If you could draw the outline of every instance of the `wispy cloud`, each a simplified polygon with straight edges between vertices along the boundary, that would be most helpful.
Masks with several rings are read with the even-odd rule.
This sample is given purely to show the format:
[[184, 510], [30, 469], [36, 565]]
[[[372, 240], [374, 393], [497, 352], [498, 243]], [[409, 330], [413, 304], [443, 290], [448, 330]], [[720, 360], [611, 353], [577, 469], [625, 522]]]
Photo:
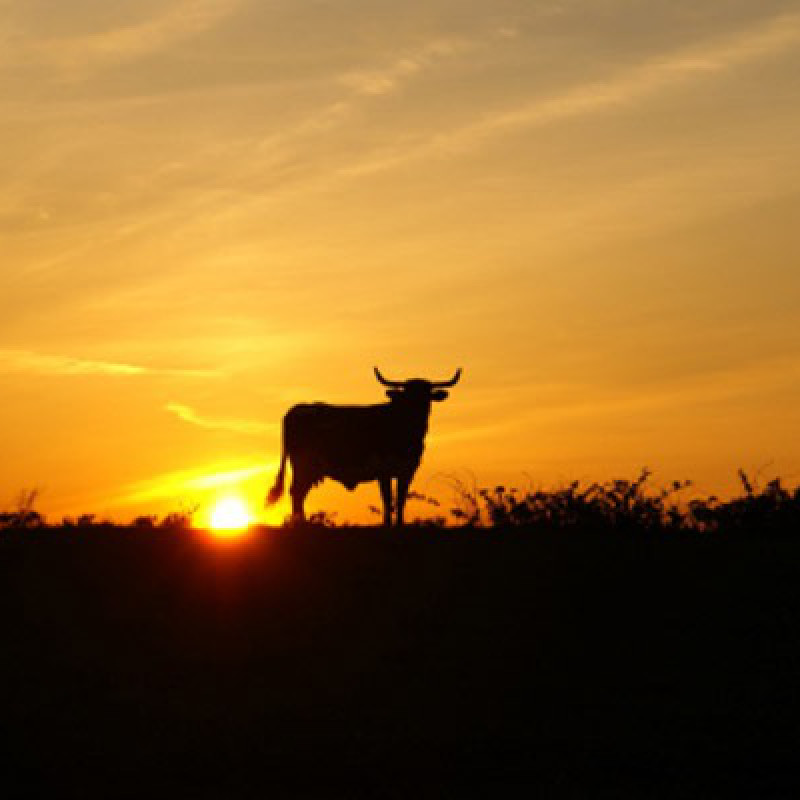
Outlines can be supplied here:
[[340, 90], [336, 98], [320, 107], [288, 129], [264, 138], [259, 144], [259, 150], [269, 154], [270, 162], [279, 163], [287, 154], [283, 149], [288, 147], [289, 153], [294, 153], [299, 140], [325, 134], [347, 123], [356, 112], [373, 97], [387, 95], [399, 90], [410, 80], [432, 70], [449, 58], [453, 58], [477, 47], [480, 42], [460, 37], [440, 37], [426, 42], [414, 48], [410, 48], [393, 60], [378, 66], [370, 66], [345, 72], [337, 77], [334, 81], [346, 91]]
[[401, 84], [419, 73], [432, 68], [443, 60], [463, 53], [474, 47], [474, 43], [462, 38], [441, 38], [433, 40], [378, 69], [359, 70], [346, 73], [338, 78], [341, 83], [360, 95], [384, 95], [398, 89]]
[[3, 349], [0, 352], [0, 372], [9, 373], [25, 373], [41, 375], [86, 376], [96, 375], [120, 377], [156, 375], [165, 376], [199, 377], [203, 378], [220, 376], [218, 371], [146, 367], [140, 365], [107, 361], [90, 360], [58, 355], [43, 354], [25, 350]]
[[164, 49], [178, 42], [211, 29], [233, 13], [241, 5], [241, 0], [179, 0], [163, 8], [157, 15], [137, 23], [86, 35], [40, 41], [29, 51], [28, 55], [63, 68], [69, 78], [80, 77], [94, 68], [108, 64], [129, 61]]
[[275, 423], [265, 423], [253, 420], [211, 417], [201, 416], [195, 410], [188, 406], [176, 403], [169, 403], [165, 405], [165, 409], [179, 417], [182, 421], [207, 429], [229, 431], [246, 434], [262, 434], [276, 429]]
[[461, 127], [437, 135], [407, 147], [387, 151], [342, 169], [340, 174], [352, 176], [371, 174], [401, 166], [411, 161], [434, 157], [455, 156], [472, 150], [497, 137], [574, 118], [579, 118], [650, 98], [659, 92], [688, 83], [704, 76], [728, 72], [737, 67], [788, 51], [800, 44], [800, 14], [786, 14], [771, 18], [755, 27], [650, 59], [626, 71], [602, 80], [582, 84], [556, 95], [492, 114]]

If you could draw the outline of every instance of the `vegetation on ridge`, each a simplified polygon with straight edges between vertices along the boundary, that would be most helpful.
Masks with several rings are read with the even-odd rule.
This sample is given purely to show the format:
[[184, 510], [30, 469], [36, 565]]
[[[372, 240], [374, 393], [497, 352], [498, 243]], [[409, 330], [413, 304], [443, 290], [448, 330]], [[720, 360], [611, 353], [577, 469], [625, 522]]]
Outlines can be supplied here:
[[[800, 487], [787, 488], [778, 477], [761, 486], [743, 471], [738, 470], [743, 492], [727, 500], [712, 496], [685, 501], [679, 496], [692, 485], [690, 481], [675, 481], [665, 488], [651, 489], [648, 484], [651, 473], [645, 468], [636, 479], [584, 484], [576, 480], [561, 488], [523, 490], [499, 485], [492, 488], [470, 486], [460, 479], [453, 479], [454, 507], [449, 510], [449, 519], [441, 510], [441, 501], [413, 491], [408, 497], [436, 509], [435, 516], [415, 519], [410, 527], [455, 530], [461, 529], [572, 530], [621, 531], [656, 533], [717, 533], [756, 532], [760, 534], [788, 533], [800, 529]], [[64, 529], [120, 527], [107, 520], [98, 520], [94, 514], [65, 517], [57, 525], [48, 525], [43, 515], [34, 508], [39, 493], [36, 489], [20, 491], [13, 510], [0, 512], [0, 531], [52, 528]], [[155, 515], [137, 516], [127, 527], [137, 530], [161, 529], [168, 531], [191, 529], [196, 505], [166, 514], [161, 520]], [[336, 513], [317, 511], [308, 518], [307, 526], [320, 529], [348, 528], [348, 523], [336, 523]]]

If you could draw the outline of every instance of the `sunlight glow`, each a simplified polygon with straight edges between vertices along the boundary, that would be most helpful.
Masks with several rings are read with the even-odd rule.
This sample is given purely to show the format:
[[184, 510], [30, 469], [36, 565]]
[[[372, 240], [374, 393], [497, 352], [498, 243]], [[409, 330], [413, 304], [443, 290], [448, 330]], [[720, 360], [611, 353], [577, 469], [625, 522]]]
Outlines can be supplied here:
[[228, 534], [244, 531], [252, 522], [251, 515], [246, 504], [239, 496], [227, 496], [217, 501], [212, 509], [210, 517], [210, 526], [213, 531]]
[[137, 503], [142, 504], [166, 498], [184, 497], [193, 498], [199, 493], [216, 490], [218, 491], [240, 489], [248, 482], [277, 471], [277, 465], [272, 463], [253, 465], [231, 469], [230, 465], [212, 463], [200, 469], [184, 470], [157, 475], [149, 479], [128, 485], [118, 499], [123, 504]]

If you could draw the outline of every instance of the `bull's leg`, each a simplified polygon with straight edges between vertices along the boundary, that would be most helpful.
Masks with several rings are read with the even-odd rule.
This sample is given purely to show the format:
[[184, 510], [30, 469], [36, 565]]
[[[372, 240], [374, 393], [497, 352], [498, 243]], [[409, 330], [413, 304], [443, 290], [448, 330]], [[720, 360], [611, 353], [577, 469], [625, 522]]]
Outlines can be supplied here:
[[379, 479], [380, 489], [383, 505], [383, 526], [390, 527], [392, 523], [392, 494], [391, 477], [384, 477]]
[[405, 524], [404, 519], [404, 510], [410, 485], [413, 475], [411, 474], [400, 474], [397, 479], [397, 525], [402, 526]]
[[292, 522], [301, 522], [305, 521], [304, 504], [305, 499], [311, 487], [307, 482], [299, 481], [294, 475], [290, 489], [290, 494], [292, 502]]

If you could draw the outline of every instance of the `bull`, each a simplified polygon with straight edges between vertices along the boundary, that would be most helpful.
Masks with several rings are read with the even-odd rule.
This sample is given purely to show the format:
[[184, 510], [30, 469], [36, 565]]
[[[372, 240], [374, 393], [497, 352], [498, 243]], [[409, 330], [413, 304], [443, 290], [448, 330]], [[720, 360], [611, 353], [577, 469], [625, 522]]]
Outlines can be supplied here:
[[[457, 384], [461, 376], [460, 367], [451, 380], [435, 382], [419, 379], [402, 381], [388, 380], [375, 367], [376, 379], [387, 389], [388, 403], [363, 406], [337, 406], [324, 403], [300, 404], [292, 407], [284, 416], [282, 428], [282, 452], [279, 472], [266, 500], [267, 507], [274, 504], [283, 496], [287, 459], [292, 467], [292, 480], [289, 492], [292, 503], [292, 520], [304, 520], [304, 502], [309, 491], [326, 478], [334, 479], [350, 490], [365, 482], [377, 481], [380, 487], [384, 525], [392, 526], [392, 509], [396, 509], [396, 524], [404, 525], [404, 510], [411, 482], [422, 458], [432, 403], [444, 401], [448, 396], [447, 390]], [[396, 501], [393, 505], [392, 480], [396, 480]]]

